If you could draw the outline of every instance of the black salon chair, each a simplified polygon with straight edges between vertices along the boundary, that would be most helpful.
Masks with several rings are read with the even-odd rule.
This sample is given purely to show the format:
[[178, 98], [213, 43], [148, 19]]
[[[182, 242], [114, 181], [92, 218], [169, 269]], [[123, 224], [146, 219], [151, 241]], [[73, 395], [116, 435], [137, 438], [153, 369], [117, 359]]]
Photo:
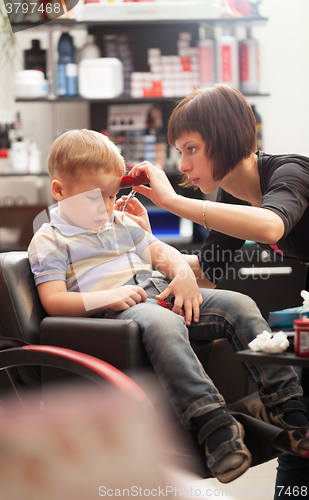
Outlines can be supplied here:
[[[72, 350], [101, 359], [128, 375], [152, 369], [143, 345], [138, 324], [132, 320], [113, 320], [93, 318], [61, 317], [48, 317], [40, 302], [26, 252], [9, 252], [0, 254], [0, 346], [9, 346], [10, 342], [34, 344], [44, 346], [53, 346]], [[243, 414], [238, 418], [246, 427], [246, 435], [251, 447], [260, 449], [253, 457], [253, 465], [270, 459], [287, 450], [278, 441], [281, 434], [281, 430], [252, 418], [258, 411], [260, 403], [255, 386], [248, 378], [230, 345], [224, 340], [210, 342], [194, 342], [192, 346], [207, 372], [225, 398], [232, 411]], [[45, 366], [14, 366], [8, 362], [6, 371], [11, 382], [17, 392], [27, 387], [40, 386], [50, 375]], [[264, 447], [261, 451], [260, 442], [260, 432], [266, 437]], [[25, 348], [23, 354], [31, 352]]]
[[[33, 344], [50, 345], [72, 349], [102, 359], [122, 371], [143, 366], [148, 362], [139, 334], [139, 327], [134, 321], [108, 320], [103, 320], [91, 318], [68, 318], [48, 317], [41, 304], [37, 292], [26, 252], [9, 252], [0, 254], [0, 336], [13, 338]], [[8, 370], [9, 377], [15, 388], [40, 383], [41, 377], [37, 370], [22, 369]]]
[[[0, 254], [0, 337], [8, 337], [32, 344], [51, 345], [75, 350], [102, 359], [124, 372], [131, 373], [145, 369], [152, 369], [143, 345], [138, 324], [132, 320], [113, 320], [93, 318], [67, 317], [48, 317], [42, 306], [37, 292], [26, 252], [9, 252]], [[228, 403], [233, 402], [255, 391], [254, 383], [249, 382], [241, 365], [237, 360], [232, 349], [226, 341], [202, 342], [193, 343], [193, 348], [205, 364], [208, 371], [224, 394]], [[41, 382], [41, 377], [37, 370], [32, 370], [24, 369], [9, 370], [9, 376], [12, 383], [16, 388]], [[224, 378], [224, 371], [220, 370], [221, 360], [225, 363], [226, 373], [233, 369], [233, 384], [226, 385]]]

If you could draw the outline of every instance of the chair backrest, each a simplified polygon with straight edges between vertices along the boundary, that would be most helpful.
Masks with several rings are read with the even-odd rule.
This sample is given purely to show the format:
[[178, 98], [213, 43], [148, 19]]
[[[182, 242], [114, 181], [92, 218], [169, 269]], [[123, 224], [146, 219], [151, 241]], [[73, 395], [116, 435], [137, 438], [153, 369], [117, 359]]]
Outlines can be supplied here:
[[25, 251], [0, 253], [0, 335], [3, 337], [11, 337], [35, 344], [39, 344], [39, 327], [42, 320], [46, 315], [41, 303], [36, 289], [27, 254]]

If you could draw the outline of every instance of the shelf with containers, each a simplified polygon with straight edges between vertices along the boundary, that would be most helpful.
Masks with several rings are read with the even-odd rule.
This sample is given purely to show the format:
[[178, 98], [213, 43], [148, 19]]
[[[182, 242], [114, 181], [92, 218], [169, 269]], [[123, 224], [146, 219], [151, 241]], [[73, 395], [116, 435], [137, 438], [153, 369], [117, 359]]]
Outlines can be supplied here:
[[[134, 72], [149, 72], [149, 67], [147, 53], [148, 49], [154, 47], [159, 49], [164, 58], [168, 54], [172, 54], [176, 55], [178, 53], [177, 46], [179, 32], [188, 32], [191, 36], [191, 47], [196, 48], [200, 33], [200, 28], [204, 26], [215, 27], [221, 29], [227, 27], [248, 27], [265, 23], [268, 19], [261, 17], [253, 17], [251, 18], [198, 19], [187, 21], [182, 20], [144, 21], [126, 21], [122, 20], [118, 21], [98, 21], [78, 22], [74, 20], [54, 20], [42, 25], [32, 24], [19, 24], [20, 29], [24, 29], [31, 26], [33, 29], [48, 30], [49, 36], [49, 43], [47, 67], [48, 67], [48, 94], [46, 101], [61, 102], [60, 98], [57, 96], [55, 70], [54, 64], [55, 60], [55, 56], [52, 49], [53, 45], [53, 34], [55, 30], [83, 30], [87, 29], [89, 33], [95, 35], [97, 41], [103, 52], [104, 58], [104, 37], [125, 35], [132, 43], [134, 54]], [[184, 97], [185, 93], [179, 94], [175, 95], [169, 95], [166, 97]], [[268, 94], [256, 92], [253, 94], [249, 94], [255, 96]]]
[[[268, 19], [261, 17], [244, 18], [205, 19], [145, 21], [137, 20], [101, 21], [81, 21], [58, 19], [39, 26], [34, 24], [33, 29], [47, 30], [49, 42], [47, 57], [48, 94], [45, 98], [31, 99], [17, 99], [17, 102], [40, 102], [48, 105], [50, 110], [50, 130], [51, 142], [55, 137], [56, 128], [52, 113], [56, 105], [63, 103], [89, 103], [90, 117], [90, 127], [94, 130], [105, 133], [109, 132], [112, 137], [122, 148], [127, 140], [127, 150], [122, 152], [127, 160], [127, 152], [137, 147], [141, 147], [141, 134], [132, 126], [121, 132], [121, 128], [110, 130], [111, 118], [111, 112], [118, 106], [125, 111], [134, 105], [134, 115], [138, 114], [138, 110], [148, 105], [160, 109], [161, 117], [161, 124], [159, 132], [160, 137], [158, 144], [167, 148], [167, 160], [164, 166], [170, 179], [179, 193], [177, 169], [171, 163], [171, 156], [166, 145], [166, 126], [175, 103], [192, 90], [187, 88], [182, 91], [178, 88], [177, 95], [161, 95], [133, 96], [128, 94], [116, 96], [112, 98], [86, 98], [79, 95], [73, 96], [58, 96], [56, 88], [56, 68], [57, 55], [53, 50], [55, 33], [64, 30], [87, 30], [89, 34], [94, 35], [97, 43], [101, 49], [103, 57], [108, 56], [105, 45], [106, 40], [111, 39], [117, 40], [124, 35], [131, 47], [134, 58], [134, 73], [145, 73], [150, 72], [149, 59], [149, 49], [153, 48], [158, 50], [163, 57], [172, 55], [177, 56], [179, 46], [180, 32], [189, 34], [191, 48], [197, 47], [201, 32], [206, 26], [214, 27], [218, 32], [226, 26], [242, 27], [243, 31], [247, 27], [266, 23]], [[131, 160], [136, 161], [143, 159], [156, 163], [151, 150], [151, 144], [147, 144], [149, 156], [143, 154]], [[202, 241], [204, 236], [194, 223], [192, 227], [192, 241]], [[188, 196], [204, 197], [199, 191], [187, 192], [183, 193]], [[269, 94], [257, 92], [249, 96], [266, 96]], [[181, 229], [179, 223], [179, 235], [183, 229], [188, 235], [188, 228]], [[152, 135], [153, 131], [147, 130], [146, 135]], [[151, 211], [155, 214], [154, 207], [147, 207]], [[186, 235], [186, 244], [190, 241]], [[198, 86], [198, 81], [191, 87]]]
[[[141, 96], [122, 95], [110, 99], [100, 98], [96, 99], [79, 96], [57, 96], [55, 66], [56, 56], [53, 52], [53, 37], [55, 30], [64, 29], [74, 30], [87, 29], [89, 33], [94, 35], [104, 54], [104, 38], [113, 36], [118, 37], [124, 34], [132, 43], [134, 54], [134, 73], [149, 72], [148, 56], [147, 52], [149, 48], [155, 47], [160, 50], [163, 56], [170, 54], [178, 54], [177, 44], [180, 32], [190, 33], [192, 47], [196, 47], [199, 38], [201, 26], [211, 26], [221, 28], [225, 26], [238, 26], [245, 27], [263, 24], [268, 20], [263, 17], [251, 17], [246, 18], [202, 19], [187, 20], [138, 21], [129, 20], [109, 21], [98, 21], [78, 22], [74, 20], [54, 20], [40, 26], [34, 23], [33, 29], [48, 30], [49, 36], [49, 47], [47, 57], [48, 94], [46, 98], [32, 99], [36, 102], [45, 102], [52, 105], [63, 102], [90, 102], [91, 125], [98, 122], [95, 114], [102, 114], [102, 107], [114, 103], [132, 103], [149, 102], [153, 100], [157, 103], [161, 102], [163, 108], [168, 108], [166, 115], [170, 113], [171, 108], [170, 103], [185, 96], [188, 92], [180, 91], [175, 95], [151, 96], [146, 98]], [[256, 92], [248, 95], [252, 97], [265, 96], [269, 94]], [[51, 137], [55, 131], [51, 111]], [[20, 24], [19, 28], [29, 27], [31, 24]], [[18, 99], [18, 102], [29, 102], [31, 99]], [[106, 122], [101, 129], [106, 127]]]
[[[167, 113], [163, 112], [166, 116], [170, 113], [172, 103], [188, 94], [188, 90], [181, 92], [180, 82], [177, 82], [179, 91], [173, 95], [154, 95], [144, 96], [128, 95], [126, 88], [125, 91], [126, 95], [121, 95], [110, 98], [86, 98], [80, 95], [72, 96], [57, 96], [55, 63], [56, 59], [53, 48], [53, 37], [56, 30], [88, 30], [89, 34], [94, 35], [98, 44], [101, 48], [103, 57], [105, 56], [104, 40], [109, 37], [117, 37], [125, 35], [127, 40], [132, 44], [132, 48], [134, 60], [134, 73], [149, 73], [148, 49], [154, 47], [158, 49], [164, 58], [168, 54], [178, 54], [179, 32], [189, 33], [191, 38], [190, 44], [192, 48], [196, 47], [200, 36], [201, 27], [208, 26], [223, 28], [227, 26], [247, 27], [267, 23], [267, 18], [257, 16], [248, 18], [196, 19], [188, 21], [182, 20], [163, 20], [135, 21], [131, 20], [107, 21], [78, 21], [66, 19], [57, 19], [41, 25], [28, 23], [16, 25], [20, 29], [29, 28], [43, 30], [47, 30], [49, 35], [49, 45], [47, 53], [47, 68], [48, 90], [47, 96], [35, 99], [18, 98], [16, 102], [44, 102], [52, 106], [59, 103], [80, 102], [90, 102], [90, 122], [92, 127], [93, 122], [97, 125], [98, 119], [96, 115], [106, 116], [106, 113], [102, 112], [102, 107], [107, 106], [111, 103], [117, 104], [148, 102], [153, 101], [157, 103], [162, 103], [162, 107], [167, 109]], [[51, 138], [55, 135], [55, 126], [51, 107], [50, 119], [51, 123]], [[251, 94], [244, 94], [250, 97], [267, 96], [267, 93], [255, 92]], [[106, 129], [106, 123], [102, 123], [101, 129]], [[198, 82], [194, 82], [193, 86], [198, 86]]]

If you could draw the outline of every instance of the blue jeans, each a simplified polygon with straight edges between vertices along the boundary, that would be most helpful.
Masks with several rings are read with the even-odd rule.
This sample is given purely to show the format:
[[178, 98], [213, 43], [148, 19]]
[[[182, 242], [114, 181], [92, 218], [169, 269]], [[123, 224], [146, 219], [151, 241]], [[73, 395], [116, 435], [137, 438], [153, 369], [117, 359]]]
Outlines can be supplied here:
[[[247, 349], [248, 343], [264, 330], [269, 330], [268, 325], [261, 315], [254, 301], [247, 296], [233, 291], [202, 289], [203, 302], [200, 308], [200, 321], [187, 328], [183, 317], [155, 303], [152, 299], [167, 287], [167, 282], [160, 279], [150, 278], [137, 284], [147, 291], [147, 301], [136, 305], [127, 310], [119, 312], [109, 311], [103, 317], [122, 319], [134, 319], [141, 328], [143, 341], [149, 358], [182, 424], [189, 427], [191, 418], [225, 406], [225, 400], [206, 373], [190, 345], [190, 339], [209, 340], [226, 338], [236, 351]], [[266, 406], [270, 407], [302, 394], [302, 389], [298, 383], [298, 377], [291, 367], [279, 365], [244, 363], [245, 368], [258, 386], [261, 400]]]
[[308, 498], [309, 492], [309, 461], [308, 459], [288, 454], [283, 454], [278, 459], [277, 475], [276, 480], [274, 500], [284, 500], [288, 499], [290, 500], [297, 497], [302, 498]]

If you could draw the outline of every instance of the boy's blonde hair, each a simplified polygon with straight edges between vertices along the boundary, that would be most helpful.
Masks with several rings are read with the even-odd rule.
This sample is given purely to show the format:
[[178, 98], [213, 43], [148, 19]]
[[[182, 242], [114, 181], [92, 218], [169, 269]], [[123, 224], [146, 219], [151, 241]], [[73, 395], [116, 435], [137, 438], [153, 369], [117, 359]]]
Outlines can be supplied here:
[[125, 162], [117, 147], [103, 134], [95, 131], [84, 129], [78, 130], [70, 130], [65, 132], [61, 135], [53, 142], [48, 159], [48, 169], [51, 180], [57, 177], [65, 178], [69, 178], [73, 181], [79, 177], [83, 173], [95, 172], [99, 170], [103, 169], [105, 173], [112, 173], [120, 177], [125, 174]]

